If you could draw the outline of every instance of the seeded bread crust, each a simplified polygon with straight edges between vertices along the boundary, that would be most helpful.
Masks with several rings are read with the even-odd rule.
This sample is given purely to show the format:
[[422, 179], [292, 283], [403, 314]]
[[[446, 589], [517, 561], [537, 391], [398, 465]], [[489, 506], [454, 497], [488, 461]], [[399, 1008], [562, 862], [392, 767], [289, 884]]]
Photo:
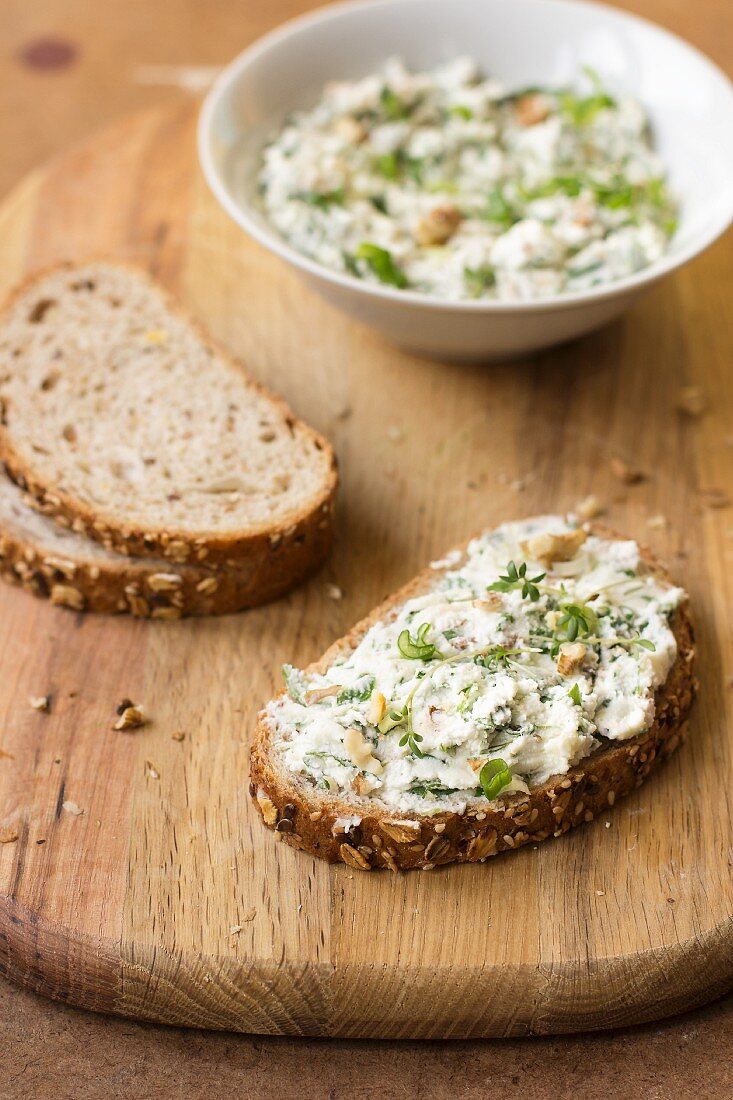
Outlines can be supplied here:
[[[121, 555], [164, 558], [177, 565], [187, 564], [243, 568], [267, 587], [268, 595], [253, 600], [258, 603], [271, 599], [303, 580], [321, 564], [332, 544], [334, 500], [338, 485], [337, 460], [328, 440], [293, 415], [286, 403], [250, 377], [239, 362], [166, 292], [140, 269], [120, 262], [95, 261], [82, 265], [67, 263], [55, 265], [30, 276], [11, 293], [0, 316], [0, 329], [18, 302], [29, 295], [29, 301], [47, 277], [63, 271], [76, 274], [82, 282], [94, 269], [118, 269], [132, 275], [160, 297], [169, 314], [186, 322], [192, 333], [211, 354], [242, 375], [245, 385], [251, 392], [265, 398], [286, 431], [299, 434], [325, 462], [326, 473], [316, 497], [284, 521], [223, 533], [214, 530], [186, 531], [161, 522], [160, 527], [145, 527], [88, 503], [61, 485], [49, 483], [39, 476], [27, 454], [21, 453], [13, 438], [13, 412], [0, 401], [0, 460], [7, 475], [34, 500], [40, 511]], [[43, 299], [36, 303], [43, 324]]]
[[304, 550], [299, 563], [288, 560], [283, 571], [269, 567], [265, 577], [246, 567], [213, 569], [194, 565], [176, 566], [162, 559], [129, 558], [110, 551], [32, 511], [16, 485], [0, 482], [0, 578], [70, 610], [111, 614], [129, 613], [135, 617], [163, 620], [234, 613], [276, 598], [309, 570], [309, 558]]
[[[641, 785], [658, 763], [670, 755], [687, 734], [687, 718], [697, 687], [694, 671], [695, 648], [692, 625], [686, 607], [679, 607], [671, 624], [678, 645], [677, 657], [667, 679], [655, 696], [656, 716], [651, 728], [633, 739], [620, 743], [607, 741], [580, 764], [538, 786], [528, 795], [519, 793], [495, 803], [471, 803], [463, 815], [447, 812], [430, 815], [400, 814], [367, 798], [335, 799], [280, 768], [269, 746], [273, 730], [265, 710], [259, 715], [251, 753], [250, 792], [265, 824], [276, 831], [282, 841], [330, 862], [343, 862], [356, 869], [426, 870], [452, 862], [480, 862], [500, 852], [561, 835], [573, 827], [608, 812], [615, 802]], [[375, 622], [394, 617], [399, 604], [432, 588], [441, 571], [428, 568], [382, 604], [307, 669], [308, 673], [324, 672], [336, 657], [352, 651]], [[668, 583], [670, 575], [644, 546], [641, 559]], [[360, 824], [341, 830], [338, 821], [360, 816]], [[606, 538], [620, 536], [594, 525], [591, 532]]]

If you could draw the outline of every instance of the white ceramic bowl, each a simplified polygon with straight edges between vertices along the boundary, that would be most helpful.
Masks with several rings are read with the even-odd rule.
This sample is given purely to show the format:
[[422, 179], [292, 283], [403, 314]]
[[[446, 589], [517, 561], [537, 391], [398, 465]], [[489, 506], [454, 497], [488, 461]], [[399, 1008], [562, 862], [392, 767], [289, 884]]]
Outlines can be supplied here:
[[[600, 4], [570, 0], [373, 0], [332, 5], [287, 23], [251, 46], [225, 69], [205, 100], [199, 123], [199, 151], [204, 173], [216, 197], [232, 218], [256, 240], [294, 266], [311, 285], [333, 304], [382, 333], [389, 341], [428, 356], [456, 360], [494, 360], [534, 351], [591, 331], [620, 314], [648, 286], [700, 253], [724, 231], [733, 217], [733, 89], [721, 71], [690, 45], [648, 22]], [[600, 288], [529, 302], [473, 301], [446, 303], [428, 295], [373, 285], [323, 267], [290, 247], [265, 220], [257, 199], [256, 178], [262, 146], [292, 108], [311, 105], [328, 79], [355, 79], [376, 70], [388, 56], [401, 55], [411, 68], [426, 69], [462, 53], [476, 58], [484, 71], [510, 88], [533, 84], [562, 85], [573, 81], [584, 64], [598, 70], [611, 92], [631, 94], [643, 103], [651, 118], [655, 144], [668, 169], [670, 184], [681, 201], [679, 227], [664, 257], [640, 272]]]

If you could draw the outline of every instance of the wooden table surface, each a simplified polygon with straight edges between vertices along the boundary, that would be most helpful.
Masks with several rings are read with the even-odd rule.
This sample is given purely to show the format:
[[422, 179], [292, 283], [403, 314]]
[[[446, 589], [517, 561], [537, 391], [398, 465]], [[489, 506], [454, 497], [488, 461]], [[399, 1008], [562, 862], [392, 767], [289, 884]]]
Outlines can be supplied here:
[[[46, 1001], [4, 983], [0, 985], [0, 1056], [6, 1097], [181, 1097], [237, 1095], [291, 1097], [473, 1097], [495, 1088], [510, 1096], [526, 1092], [537, 1097], [649, 1097], [674, 1099], [697, 1095], [703, 1082], [707, 1096], [722, 1097], [733, 1094], [733, 997], [675, 1020], [623, 1032], [558, 1039], [435, 1044], [268, 1039], [174, 1030], [93, 1016]], [[135, 108], [197, 94], [218, 67], [259, 34], [311, 5], [294, 0], [109, 0], [102, 6], [79, 0], [0, 0], [1, 49], [0, 54], [0, 193], [4, 193], [30, 168], [108, 121]], [[686, 37], [725, 68], [733, 61], [733, 27], [729, 0], [628, 0], [620, 5], [651, 18]]]

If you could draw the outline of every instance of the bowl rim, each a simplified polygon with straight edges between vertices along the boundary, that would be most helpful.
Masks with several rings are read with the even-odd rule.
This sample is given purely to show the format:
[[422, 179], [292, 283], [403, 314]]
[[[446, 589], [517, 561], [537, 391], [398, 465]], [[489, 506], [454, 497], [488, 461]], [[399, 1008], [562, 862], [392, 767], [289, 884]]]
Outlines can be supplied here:
[[[208, 186], [229, 216], [257, 242], [303, 272], [348, 292], [360, 293], [384, 302], [465, 313], [508, 313], [543, 312], [592, 304], [642, 289], [674, 271], [702, 253], [724, 234], [733, 221], [733, 185], [730, 189], [727, 205], [707, 228], [677, 253], [667, 253], [638, 272], [603, 285], [572, 293], [560, 293], [536, 299], [520, 300], [477, 299], [448, 300], [424, 292], [398, 289], [362, 280], [348, 273], [329, 268], [294, 248], [272, 228], [250, 215], [251, 204], [235, 199], [220, 170], [213, 152], [211, 139], [215, 114], [223, 98], [249, 67], [283, 42], [313, 27], [346, 17], [353, 12], [392, 6], [395, 2], [419, 5], [423, 0], [339, 0], [285, 21], [258, 38], [230, 61], [221, 71], [206, 95], [200, 110], [197, 129], [197, 146], [200, 163]], [[540, 7], [545, 11], [555, 8], [595, 11], [608, 14], [623, 23], [634, 24], [671, 41], [694, 56], [728, 99], [733, 117], [733, 84], [721, 68], [699, 49], [675, 33], [643, 17], [598, 0], [520, 0], [522, 5]]]

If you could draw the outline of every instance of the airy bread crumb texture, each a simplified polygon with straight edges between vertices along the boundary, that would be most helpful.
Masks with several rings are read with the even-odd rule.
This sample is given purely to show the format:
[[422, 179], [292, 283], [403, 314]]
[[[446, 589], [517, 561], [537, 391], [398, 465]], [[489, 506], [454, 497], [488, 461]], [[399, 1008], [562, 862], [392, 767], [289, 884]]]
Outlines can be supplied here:
[[[336, 487], [335, 461], [328, 443], [292, 415], [284, 403], [268, 394], [141, 272], [107, 262], [57, 269], [28, 284], [11, 300], [0, 337], [0, 450], [13, 477], [53, 506], [54, 493], [62, 499], [58, 509], [98, 523], [84, 532], [131, 553], [154, 552], [176, 533], [180, 538], [203, 541], [213, 532], [218, 542], [285, 528], [320, 508], [324, 513]], [[147, 532], [144, 546], [135, 540]], [[130, 546], [116, 545], [124, 537]]]

